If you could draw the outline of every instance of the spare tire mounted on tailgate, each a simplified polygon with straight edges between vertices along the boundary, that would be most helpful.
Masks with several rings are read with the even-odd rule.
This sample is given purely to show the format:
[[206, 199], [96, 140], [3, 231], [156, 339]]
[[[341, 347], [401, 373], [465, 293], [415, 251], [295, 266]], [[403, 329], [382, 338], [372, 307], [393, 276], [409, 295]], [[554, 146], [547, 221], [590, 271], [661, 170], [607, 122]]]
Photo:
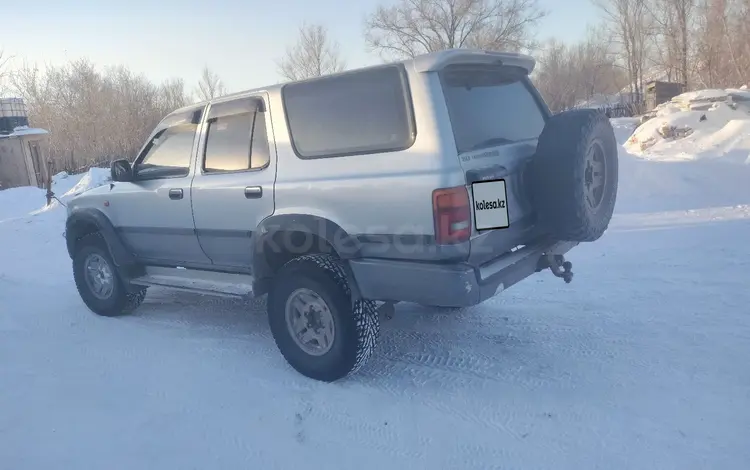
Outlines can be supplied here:
[[530, 168], [531, 195], [542, 227], [551, 235], [560, 240], [583, 242], [590, 242], [600, 238], [608, 226], [614, 210], [618, 184], [618, 164], [617, 145], [612, 126], [605, 114], [596, 110], [585, 109], [564, 112], [550, 117], [539, 139], [537, 151]]

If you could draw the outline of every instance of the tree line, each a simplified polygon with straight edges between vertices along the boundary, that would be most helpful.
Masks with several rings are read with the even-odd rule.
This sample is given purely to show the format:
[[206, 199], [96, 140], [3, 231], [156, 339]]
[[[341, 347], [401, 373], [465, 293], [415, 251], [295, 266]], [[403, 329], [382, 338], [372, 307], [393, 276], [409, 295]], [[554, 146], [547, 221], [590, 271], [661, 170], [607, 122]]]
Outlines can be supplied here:
[[[600, 13], [598, 24], [590, 25], [584, 38], [574, 44], [553, 38], [538, 40], [538, 25], [550, 13], [541, 9], [537, 0], [398, 0], [393, 4], [378, 7], [365, 18], [363, 33], [367, 49], [386, 62], [450, 48], [471, 48], [525, 52], [536, 56], [538, 66], [531, 76], [553, 111], [562, 111], [598, 95], [621, 95], [625, 101], [642, 102], [645, 83], [654, 79], [680, 82], [686, 89], [739, 86], [750, 82], [750, 0], [590, 0]], [[37, 67], [29, 64], [9, 70], [9, 56], [0, 53], [0, 94], [24, 97], [33, 125], [50, 130], [49, 151], [57, 169], [73, 171], [118, 157], [132, 158], [156, 123], [169, 111], [192, 102], [213, 98], [227, 92], [219, 76], [206, 66], [194, 88], [188, 87], [181, 78], [155, 83], [123, 66], [100, 69], [84, 58], [62, 66]], [[302, 24], [296, 38], [276, 64], [281, 80], [298, 80], [339, 72], [347, 68], [338, 44], [324, 24]]]

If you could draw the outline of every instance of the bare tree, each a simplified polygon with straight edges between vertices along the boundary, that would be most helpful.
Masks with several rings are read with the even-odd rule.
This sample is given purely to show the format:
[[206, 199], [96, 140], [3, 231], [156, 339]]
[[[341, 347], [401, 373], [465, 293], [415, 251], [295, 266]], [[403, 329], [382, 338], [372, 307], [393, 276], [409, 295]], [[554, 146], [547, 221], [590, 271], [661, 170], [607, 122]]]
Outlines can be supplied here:
[[6, 80], [8, 73], [8, 65], [13, 56], [7, 56], [1, 48], [0, 50], [0, 94], [4, 93], [6, 85]]
[[99, 70], [88, 60], [79, 60], [63, 66], [50, 66], [43, 70], [34, 65], [24, 64], [10, 74], [10, 85], [15, 95], [23, 98], [28, 108], [30, 124], [49, 130], [48, 153], [54, 162], [56, 170], [78, 171], [92, 165], [105, 165], [114, 158], [133, 158], [141, 147], [145, 138], [164, 115], [188, 102], [183, 83], [180, 79], [155, 84], [122, 66]]
[[655, 62], [666, 74], [669, 80], [680, 80], [687, 88], [689, 84], [690, 71], [689, 64], [694, 28], [694, 22], [696, 14], [697, 0], [653, 0], [649, 8], [655, 23], [655, 43], [656, 47]]
[[750, 0], [701, 0], [698, 6], [698, 22], [695, 58], [695, 78], [703, 87], [733, 87], [750, 82], [750, 28], [747, 23], [750, 19]]
[[195, 93], [199, 101], [206, 101], [222, 95], [226, 94], [226, 90], [219, 76], [208, 68], [208, 66], [205, 66], [202, 71]]
[[338, 45], [329, 38], [327, 28], [317, 24], [303, 24], [299, 30], [299, 36], [295, 45], [287, 49], [285, 56], [278, 64], [278, 72], [284, 79], [292, 81], [321, 76], [344, 71], [345, 63], [340, 57]]
[[610, 37], [601, 27], [589, 28], [587, 36], [582, 42], [568, 45], [553, 38], [543, 45], [538, 56], [539, 64], [532, 77], [550, 108], [557, 112], [577, 106], [582, 101], [601, 95], [597, 98], [613, 101], [620, 101], [618, 94], [628, 82], [625, 70], [615, 63], [614, 57], [610, 52]]
[[380, 6], [367, 18], [365, 26], [365, 40], [370, 50], [379, 52], [383, 58], [404, 58], [451, 48], [476, 48], [490, 50], [520, 50], [530, 45], [532, 29], [546, 13], [539, 8], [536, 0], [400, 0], [394, 6]]
[[570, 51], [567, 45], [556, 39], [549, 39], [542, 47], [538, 59], [538, 65], [534, 70], [533, 80], [551, 110], [555, 112], [562, 111], [573, 106], [578, 98], [578, 85], [572, 73], [573, 67]]
[[638, 100], [642, 100], [642, 91], [644, 76], [644, 69], [646, 65], [649, 49], [650, 39], [653, 32], [650, 12], [648, 6], [648, 0], [592, 0], [593, 4], [599, 8], [613, 36], [615, 42], [619, 47], [619, 51], [629, 75], [631, 91]]
[[690, 45], [690, 40], [689, 35], [692, 28], [692, 17], [696, 2], [695, 0], [663, 0], [671, 4], [676, 17], [676, 28], [675, 35], [679, 38], [678, 43], [678, 55], [680, 62], [680, 75], [686, 89], [689, 85], [689, 74], [688, 65]]
[[170, 111], [180, 108], [188, 104], [187, 93], [186, 95], [184, 80], [180, 78], [168, 80], [161, 84], [159, 96], [159, 108]]

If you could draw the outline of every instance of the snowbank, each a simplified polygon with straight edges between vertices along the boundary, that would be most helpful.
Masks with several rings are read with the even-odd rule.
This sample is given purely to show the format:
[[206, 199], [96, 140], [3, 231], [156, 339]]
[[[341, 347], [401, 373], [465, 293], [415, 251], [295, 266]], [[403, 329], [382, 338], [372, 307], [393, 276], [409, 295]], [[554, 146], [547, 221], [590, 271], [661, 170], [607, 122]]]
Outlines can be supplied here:
[[616, 212], [627, 213], [661, 210], [695, 209], [750, 204], [750, 160], [750, 115], [740, 110], [733, 109], [725, 103], [716, 103], [707, 111], [683, 111], [675, 104], [661, 106], [657, 117], [639, 125], [637, 118], [611, 119], [617, 139], [622, 145], [620, 155], [620, 180]]
[[[94, 167], [87, 172], [75, 178], [67, 178], [67, 173], [65, 178], [68, 179], [78, 180], [73, 186], [61, 195], [56, 191], [57, 198], [65, 202], [91, 189], [104, 185], [111, 181], [111, 176], [110, 169]], [[35, 214], [51, 210], [57, 208], [60, 204], [59, 200], [54, 200], [50, 206], [45, 206], [31, 214]]]
[[[35, 187], [28, 186], [8, 189], [0, 191], [0, 222], [11, 219], [35, 214], [57, 208], [60, 204], [55, 199], [50, 206], [46, 206], [46, 190]], [[65, 172], [60, 172], [52, 177], [52, 191], [61, 201], [66, 201], [90, 189], [106, 184], [110, 181], [110, 170], [106, 168], [92, 168], [85, 173], [74, 175], [69, 175]]]
[[748, 90], [746, 86], [744, 86], [738, 89], [726, 89], [727, 93], [736, 101], [746, 101], [750, 100], [750, 90]]
[[[718, 159], [731, 163], [750, 164], [750, 112], [744, 108], [734, 106], [727, 101], [711, 102], [706, 110], [692, 110], [697, 100], [685, 101], [680, 100], [661, 106], [655, 111], [655, 116], [640, 125], [626, 143], [625, 147], [630, 153], [650, 160], [667, 161], [678, 161], [712, 159]], [[717, 99], [721, 94], [712, 90], [703, 90], [707, 93], [695, 92], [689, 96], [705, 99]]]
[[694, 107], [701, 106], [716, 102], [727, 102], [729, 99], [729, 95], [726, 90], [720, 89], [706, 89], [688, 92], [687, 92], [674, 97], [671, 102], [685, 109], [695, 109]]

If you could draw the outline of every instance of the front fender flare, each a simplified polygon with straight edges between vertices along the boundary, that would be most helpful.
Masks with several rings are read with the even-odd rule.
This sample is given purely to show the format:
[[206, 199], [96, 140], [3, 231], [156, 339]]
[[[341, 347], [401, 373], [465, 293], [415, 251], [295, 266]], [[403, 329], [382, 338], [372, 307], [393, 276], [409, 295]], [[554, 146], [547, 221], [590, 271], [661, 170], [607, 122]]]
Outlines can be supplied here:
[[116, 266], [120, 268], [137, 264], [134, 256], [124, 245], [112, 223], [104, 213], [97, 209], [91, 208], [76, 208], [71, 211], [66, 221], [66, 229], [65, 233], [67, 249], [71, 258], [75, 257], [75, 250], [77, 241], [83, 236], [94, 231], [98, 231], [104, 239], [108, 247], [111, 256]]

